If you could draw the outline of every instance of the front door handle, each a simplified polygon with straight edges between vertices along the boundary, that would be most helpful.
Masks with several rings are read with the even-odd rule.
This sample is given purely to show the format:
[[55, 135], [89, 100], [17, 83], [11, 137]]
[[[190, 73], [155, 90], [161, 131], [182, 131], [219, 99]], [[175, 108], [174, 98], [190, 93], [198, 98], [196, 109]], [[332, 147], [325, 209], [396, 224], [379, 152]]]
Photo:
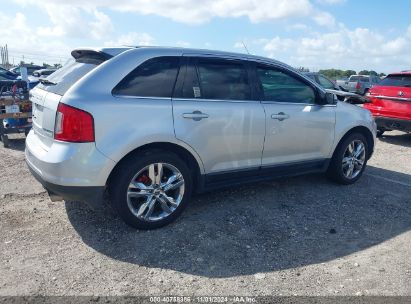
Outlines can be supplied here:
[[272, 119], [276, 119], [280, 121], [282, 121], [289, 118], [290, 117], [289, 115], [282, 112], [281, 112], [277, 114], [272, 114], [271, 117]]
[[207, 114], [203, 113], [200, 111], [194, 111], [191, 113], [183, 113], [183, 118], [189, 119], [193, 119], [195, 121], [201, 121], [199, 120], [207, 118], [210, 116]]

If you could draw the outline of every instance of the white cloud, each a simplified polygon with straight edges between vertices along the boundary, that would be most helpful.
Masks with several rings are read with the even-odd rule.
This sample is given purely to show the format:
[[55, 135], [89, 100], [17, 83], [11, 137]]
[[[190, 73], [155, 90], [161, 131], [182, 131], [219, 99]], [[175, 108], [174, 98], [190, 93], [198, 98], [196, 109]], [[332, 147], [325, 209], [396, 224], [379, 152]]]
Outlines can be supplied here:
[[2, 37], [2, 44], [7, 42], [9, 50], [9, 61], [17, 63], [24, 58], [25, 61], [30, 62], [42, 63], [46, 61], [50, 63], [59, 63], [60, 61], [64, 62], [69, 56], [69, 52], [70, 48], [64, 43], [60, 41], [48, 38], [38, 34], [36, 29], [29, 26], [26, 16], [22, 13], [18, 12], [13, 16], [6, 15], [0, 12], [0, 37]]
[[338, 30], [324, 34], [320, 33], [314, 33], [294, 39], [284, 38], [279, 36], [269, 39], [261, 39], [255, 40], [255, 44], [259, 45], [266, 56], [278, 59], [286, 62], [294, 66], [304, 66], [316, 69], [325, 68], [341, 68], [358, 70], [363, 69], [372, 69], [387, 72], [404, 69], [407, 65], [411, 65], [411, 55], [409, 52], [411, 45], [411, 36], [402, 35], [398, 37], [390, 38], [384, 36], [379, 33], [366, 28], [357, 28], [351, 31], [342, 25]]
[[153, 45], [154, 41], [153, 37], [147, 33], [130, 32], [128, 33], [120, 36], [117, 40], [113, 41], [109, 41], [105, 42], [105, 46], [138, 46], [136, 45], [144, 46]]
[[321, 11], [316, 11], [313, 16], [314, 21], [319, 25], [324, 26], [331, 27], [335, 25], [335, 18], [329, 13]]
[[406, 37], [411, 38], [411, 25], [409, 25], [407, 29], [406, 36]]
[[89, 23], [91, 35], [96, 39], [100, 40], [107, 37], [110, 34], [114, 31], [114, 28], [110, 18], [105, 14], [96, 10], [95, 9], [94, 14], [96, 20]]
[[164, 17], [178, 22], [190, 24], [202, 24], [216, 17], [225, 18], [231, 18], [246, 17], [253, 23], [283, 19], [290, 17], [306, 17], [311, 18], [321, 25], [328, 24], [330, 20], [330, 14], [315, 9], [310, 0], [208, 0], [204, 0], [200, 2], [196, 0], [159, 0], [155, 1], [143, 0], [119, 0], [115, 1], [105, 0], [73, 0], [69, 1], [65, 0], [13, 0], [22, 5], [38, 5], [46, 8], [50, 6], [59, 6], [63, 10], [69, 6], [76, 9], [91, 10], [101, 8], [110, 9], [125, 12], [134, 12], [145, 15], [155, 15]]

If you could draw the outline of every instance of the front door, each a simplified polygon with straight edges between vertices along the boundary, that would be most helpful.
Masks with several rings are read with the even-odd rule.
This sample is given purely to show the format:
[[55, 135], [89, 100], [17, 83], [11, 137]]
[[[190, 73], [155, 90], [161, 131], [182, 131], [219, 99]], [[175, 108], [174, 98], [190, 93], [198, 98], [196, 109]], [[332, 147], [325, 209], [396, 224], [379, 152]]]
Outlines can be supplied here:
[[262, 102], [266, 112], [266, 136], [262, 161], [263, 166], [321, 161], [329, 158], [334, 140], [335, 118], [335, 105], [322, 105], [316, 104], [317, 93], [313, 85], [302, 77], [287, 70], [267, 65], [256, 65], [256, 72], [257, 80], [260, 84]]

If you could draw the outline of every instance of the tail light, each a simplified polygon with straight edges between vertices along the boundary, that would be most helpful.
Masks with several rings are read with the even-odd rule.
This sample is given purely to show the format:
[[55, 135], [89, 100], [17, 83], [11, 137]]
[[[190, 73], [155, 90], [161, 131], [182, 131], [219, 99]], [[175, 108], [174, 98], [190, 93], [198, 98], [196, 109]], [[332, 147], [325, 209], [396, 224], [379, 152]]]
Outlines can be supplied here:
[[358, 81], [355, 88], [358, 90], [361, 89], [361, 86], [359, 82]]
[[94, 121], [93, 116], [89, 113], [71, 106], [61, 103], [59, 103], [57, 110], [56, 116], [54, 138], [61, 141], [82, 143], [87, 142], [95, 142], [94, 129]]

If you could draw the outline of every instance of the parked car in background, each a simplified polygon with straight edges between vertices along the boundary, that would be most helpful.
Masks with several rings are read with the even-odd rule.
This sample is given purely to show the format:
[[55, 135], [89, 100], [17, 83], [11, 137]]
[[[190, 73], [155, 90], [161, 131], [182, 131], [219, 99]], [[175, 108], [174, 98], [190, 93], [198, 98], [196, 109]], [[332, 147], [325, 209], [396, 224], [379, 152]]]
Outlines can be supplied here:
[[[44, 68], [44, 67], [37, 65], [24, 65], [23, 68], [24, 66], [27, 70], [27, 74], [30, 76], [32, 76], [35, 71], [39, 70]], [[20, 66], [16, 67], [13, 68], [9, 70], [16, 74], [21, 75], [20, 68]]]
[[39, 69], [41, 70], [37, 70], [32, 73], [33, 76], [38, 77], [48, 77], [46, 76], [50, 75], [56, 71], [58, 69]]
[[375, 123], [369, 111], [337, 100], [334, 95], [285, 64], [271, 59], [248, 55], [206, 50], [176, 48], [142, 47], [144, 48], [77, 49], [72, 52], [74, 60], [45, 79], [30, 93], [33, 106], [33, 128], [26, 140], [26, 161], [32, 173], [52, 195], [89, 203], [100, 209], [103, 202], [103, 195], [107, 189], [111, 204], [126, 223], [136, 228], [149, 229], [161, 227], [177, 218], [190, 201], [190, 194], [246, 182], [256, 182], [276, 177], [325, 171], [330, 178], [342, 184], [352, 184], [360, 178], [373, 151], [376, 131]]
[[378, 129], [377, 135], [382, 136], [385, 131], [398, 130], [407, 132], [411, 132], [411, 71], [404, 71], [406, 72], [392, 73], [385, 77], [379, 84], [372, 87], [366, 96], [373, 102], [367, 104], [363, 106], [370, 110], [375, 118]]
[[[21, 76], [20, 75], [10, 71], [3, 68], [0, 68], [0, 80], [21, 80]], [[28, 76], [28, 88], [31, 89], [35, 87], [39, 82], [40, 81], [36, 78], [32, 76]]]
[[350, 92], [359, 94], [364, 95], [367, 93], [372, 86], [377, 84], [380, 82], [380, 78], [378, 76], [360, 75], [354, 75], [350, 76], [347, 82], [347, 90]]
[[325, 76], [319, 73], [313, 72], [307, 72], [303, 74], [305, 75], [317, 83], [327, 91], [332, 93], [337, 96], [338, 100], [353, 104], [363, 104], [369, 102], [369, 100], [357, 94], [349, 92]]
[[0, 80], [16, 80], [19, 75], [6, 69], [0, 67]]
[[339, 89], [341, 89], [336, 83], [325, 76], [319, 73], [315, 72], [305, 72], [304, 75], [305, 75], [317, 83], [322, 87], [325, 89], [341, 90]]

